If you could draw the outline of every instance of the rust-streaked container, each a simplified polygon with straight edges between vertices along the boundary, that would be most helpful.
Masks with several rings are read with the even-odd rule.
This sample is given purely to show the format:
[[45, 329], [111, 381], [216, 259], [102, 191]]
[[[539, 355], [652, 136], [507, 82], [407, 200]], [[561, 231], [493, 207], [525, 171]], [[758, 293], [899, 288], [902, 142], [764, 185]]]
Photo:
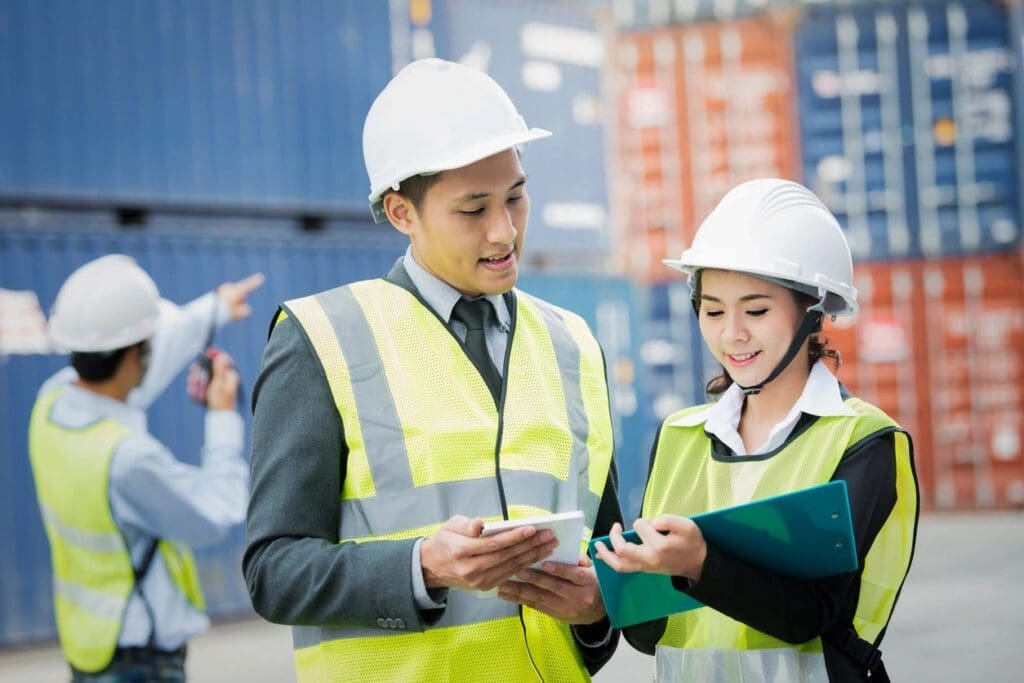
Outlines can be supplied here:
[[659, 262], [664, 257], [676, 257], [691, 241], [698, 225], [728, 189], [745, 180], [760, 177], [798, 178], [799, 160], [791, 25], [779, 15], [769, 14], [758, 18], [715, 24], [698, 24], [616, 35], [611, 53], [615, 159], [612, 186], [625, 270], [639, 280], [662, 283], [674, 275]]
[[826, 322], [825, 331], [830, 346], [841, 352], [842, 362], [837, 375], [853, 394], [883, 409], [913, 436], [918, 477], [922, 492], [922, 504], [931, 507], [934, 487], [932, 433], [927, 377], [926, 335], [919, 262], [895, 262], [889, 263], [857, 264], [855, 274], [860, 310], [856, 316]]
[[927, 349], [934, 450], [935, 504], [942, 508], [1024, 507], [1024, 399], [1024, 271], [1019, 253], [1011, 253], [928, 262], [922, 267], [923, 311], [928, 330]]

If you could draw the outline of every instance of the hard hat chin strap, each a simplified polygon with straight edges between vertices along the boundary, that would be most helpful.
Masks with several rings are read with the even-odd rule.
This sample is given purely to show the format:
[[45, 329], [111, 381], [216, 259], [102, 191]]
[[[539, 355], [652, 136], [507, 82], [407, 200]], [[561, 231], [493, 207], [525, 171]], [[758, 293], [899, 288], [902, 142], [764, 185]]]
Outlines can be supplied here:
[[765, 385], [777, 378], [788, 366], [794, 359], [800, 351], [806, 339], [812, 334], [820, 329], [825, 314], [821, 308], [821, 303], [808, 309], [785, 355], [765, 380], [755, 385], [747, 386], [738, 385], [745, 396], [759, 394]]

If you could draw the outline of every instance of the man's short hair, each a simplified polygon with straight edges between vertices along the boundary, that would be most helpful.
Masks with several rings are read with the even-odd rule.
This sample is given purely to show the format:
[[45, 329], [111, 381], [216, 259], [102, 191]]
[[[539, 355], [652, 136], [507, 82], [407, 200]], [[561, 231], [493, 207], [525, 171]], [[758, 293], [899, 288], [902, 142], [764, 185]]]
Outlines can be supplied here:
[[[412, 176], [402, 181], [397, 192], [408, 198], [413, 204], [417, 211], [421, 210], [423, 201], [428, 190], [439, 181], [444, 171], [435, 173], [423, 174]], [[522, 153], [519, 147], [514, 147], [517, 157], [522, 158]], [[382, 195], [382, 198], [394, 190], [389, 190]]]
[[81, 379], [90, 382], [100, 382], [110, 379], [116, 372], [126, 352], [135, 344], [109, 352], [71, 352], [71, 364]]
[[424, 198], [427, 192], [440, 178], [443, 173], [433, 173], [431, 174], [422, 174], [413, 176], [402, 181], [397, 192], [409, 199], [413, 204], [417, 211], [421, 210]]

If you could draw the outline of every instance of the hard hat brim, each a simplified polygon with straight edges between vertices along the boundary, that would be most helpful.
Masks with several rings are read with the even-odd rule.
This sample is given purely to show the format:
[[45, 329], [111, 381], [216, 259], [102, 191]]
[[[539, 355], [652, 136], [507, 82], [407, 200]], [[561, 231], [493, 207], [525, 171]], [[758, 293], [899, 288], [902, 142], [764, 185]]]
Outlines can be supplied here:
[[458, 154], [451, 157], [443, 163], [411, 173], [400, 178], [393, 178], [378, 187], [373, 188], [368, 198], [371, 205], [371, 212], [376, 223], [381, 223], [387, 220], [380, 201], [386, 192], [410, 177], [436, 173], [465, 167], [499, 153], [533, 141], [552, 136], [552, 132], [542, 128], [531, 128], [524, 131], [493, 138], [462, 151]]
[[[734, 264], [730, 264], [718, 262], [713, 259], [663, 259], [662, 263], [671, 268], [686, 273], [691, 279], [696, 271], [707, 269], [721, 270], [742, 273], [774, 282], [784, 286], [787, 281], [810, 288], [818, 289], [821, 284], [800, 279], [791, 279], [783, 278], [777, 273], [754, 267], [746, 268], [739, 268]], [[836, 316], [853, 315], [860, 309], [856, 299], [856, 291], [843, 291], [845, 292], [834, 291], [830, 292], [831, 296], [841, 301], [843, 305], [842, 309], [825, 310], [827, 314]], [[833, 288], [840, 289], [838, 283], [834, 283]]]

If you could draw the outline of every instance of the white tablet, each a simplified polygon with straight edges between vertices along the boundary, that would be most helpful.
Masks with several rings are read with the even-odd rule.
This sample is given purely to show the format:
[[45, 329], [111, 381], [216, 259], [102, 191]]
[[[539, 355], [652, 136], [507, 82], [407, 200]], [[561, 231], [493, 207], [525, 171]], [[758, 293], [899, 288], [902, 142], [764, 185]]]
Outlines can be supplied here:
[[[543, 562], [550, 561], [573, 565], [577, 565], [580, 557], [580, 550], [584, 528], [582, 511], [572, 511], [511, 520], [506, 520], [485, 524], [481, 536], [489, 536], [504, 531], [525, 526], [534, 526], [539, 531], [545, 529], [552, 531], [559, 543], [550, 556], [532, 566], [538, 570]], [[497, 594], [496, 588], [489, 591], [478, 591], [477, 595], [482, 598], [493, 597]]]

